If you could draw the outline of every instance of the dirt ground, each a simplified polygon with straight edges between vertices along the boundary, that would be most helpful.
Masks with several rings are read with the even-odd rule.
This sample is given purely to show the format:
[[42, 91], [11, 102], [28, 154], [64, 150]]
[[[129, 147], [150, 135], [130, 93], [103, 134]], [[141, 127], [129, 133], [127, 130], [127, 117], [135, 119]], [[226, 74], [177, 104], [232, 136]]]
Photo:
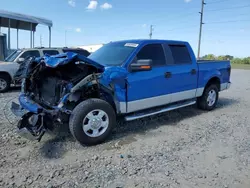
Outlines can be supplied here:
[[250, 81], [250, 71], [244, 70], [233, 70], [231, 80], [233, 84], [230, 90], [221, 93], [217, 109], [210, 112], [204, 112], [193, 107], [189, 107], [152, 117], [127, 123], [121, 122], [117, 125], [108, 141], [100, 145], [89, 147], [84, 147], [79, 144], [65, 131], [59, 135], [46, 135], [41, 142], [31, 142], [19, 137], [15, 132], [15, 123], [17, 119], [12, 115], [9, 109], [11, 102], [18, 94], [18, 89], [0, 95], [0, 187], [108, 187], [112, 188], [125, 187], [131, 188], [136, 187], [144, 187], [201, 188], [205, 187], [232, 188], [250, 188]]

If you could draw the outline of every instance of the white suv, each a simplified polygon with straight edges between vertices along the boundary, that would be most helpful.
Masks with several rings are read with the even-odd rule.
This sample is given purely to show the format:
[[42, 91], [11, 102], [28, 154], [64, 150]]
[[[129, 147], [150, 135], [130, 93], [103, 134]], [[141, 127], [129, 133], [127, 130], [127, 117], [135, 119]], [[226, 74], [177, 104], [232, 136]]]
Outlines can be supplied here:
[[40, 57], [46, 54], [53, 55], [60, 54], [58, 53], [72, 52], [77, 53], [81, 55], [88, 56], [90, 53], [86, 50], [79, 48], [33, 48], [31, 49], [24, 49], [16, 50], [7, 57], [4, 62], [0, 61], [0, 93], [5, 92], [9, 90], [11, 84], [15, 85], [14, 86], [19, 84], [20, 83], [16, 83], [13, 77], [18, 69], [21, 62], [23, 62], [26, 57], [31, 56]]

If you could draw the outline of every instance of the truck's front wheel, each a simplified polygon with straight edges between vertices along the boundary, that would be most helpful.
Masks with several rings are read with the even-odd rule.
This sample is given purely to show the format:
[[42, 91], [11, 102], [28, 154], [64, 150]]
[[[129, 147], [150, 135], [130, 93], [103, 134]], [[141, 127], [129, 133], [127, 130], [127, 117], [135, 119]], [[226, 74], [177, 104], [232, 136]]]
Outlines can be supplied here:
[[75, 139], [84, 145], [94, 145], [103, 142], [108, 136], [115, 125], [116, 123], [116, 115], [111, 105], [105, 101], [100, 99], [89, 99], [87, 100], [82, 102], [78, 105], [76, 106], [71, 115], [69, 123], [70, 130]]
[[218, 99], [219, 94], [219, 90], [217, 86], [213, 84], [205, 88], [205, 90], [203, 94], [199, 99], [198, 97], [197, 103], [198, 101], [198, 106], [200, 109], [207, 110], [209, 111], [214, 109], [216, 107]]
[[10, 87], [11, 81], [10, 77], [6, 74], [0, 74], [0, 93], [2, 93], [8, 91]]

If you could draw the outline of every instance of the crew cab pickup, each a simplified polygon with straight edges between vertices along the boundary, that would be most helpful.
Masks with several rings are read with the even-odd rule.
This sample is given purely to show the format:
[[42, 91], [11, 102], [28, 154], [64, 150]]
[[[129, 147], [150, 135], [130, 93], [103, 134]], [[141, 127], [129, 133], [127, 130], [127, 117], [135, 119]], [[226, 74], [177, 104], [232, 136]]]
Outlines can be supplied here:
[[78, 48], [46, 48], [40, 47], [42, 48], [33, 48], [19, 49], [14, 51], [6, 58], [4, 62], [0, 61], [0, 93], [8, 91], [12, 83], [15, 86], [21, 85], [20, 84], [19, 80], [17, 80], [13, 79], [15, 74], [19, 67], [20, 63], [22, 63], [25, 59], [26, 58], [30, 56], [39, 57], [43, 56], [46, 54], [51, 55], [55, 55], [61, 53], [69, 52], [73, 52], [88, 56], [90, 53], [86, 50]]
[[116, 124], [117, 117], [121, 117], [128, 121], [137, 119], [192, 105], [196, 103], [198, 107], [204, 110], [213, 110], [216, 106], [219, 96], [219, 92], [229, 88], [230, 84], [230, 76], [231, 70], [230, 61], [197, 61], [191, 47], [188, 42], [164, 40], [128, 40], [126, 41], [110, 42], [99, 49], [87, 57], [72, 53], [61, 54], [54, 56], [45, 56], [39, 59], [30, 59], [20, 66], [18, 77], [23, 79], [22, 86], [22, 91], [19, 97], [19, 104], [12, 103], [12, 112], [17, 115], [22, 117], [18, 124], [19, 133], [29, 139], [40, 140], [44, 133], [48, 130], [53, 130], [55, 124], [65, 122], [69, 124], [70, 131], [77, 141], [82, 144], [89, 145], [97, 144], [103, 142]]

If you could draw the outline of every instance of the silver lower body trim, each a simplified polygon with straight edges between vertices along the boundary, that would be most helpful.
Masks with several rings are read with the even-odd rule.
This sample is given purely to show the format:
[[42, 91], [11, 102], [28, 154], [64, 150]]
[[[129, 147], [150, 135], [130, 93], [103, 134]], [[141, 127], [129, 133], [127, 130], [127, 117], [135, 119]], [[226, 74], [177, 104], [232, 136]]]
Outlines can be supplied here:
[[230, 88], [231, 84], [231, 82], [227, 82], [229, 83], [224, 83], [220, 85], [220, 91], [222, 91]]
[[167, 107], [154, 111], [136, 114], [134, 115], [126, 116], [125, 119], [126, 121], [130, 121], [142, 118], [149, 116], [150, 116], [162, 113], [173, 110], [184, 107], [192, 105], [196, 103], [196, 101], [186, 101], [188, 102], [184, 102], [180, 104], [171, 105]]

